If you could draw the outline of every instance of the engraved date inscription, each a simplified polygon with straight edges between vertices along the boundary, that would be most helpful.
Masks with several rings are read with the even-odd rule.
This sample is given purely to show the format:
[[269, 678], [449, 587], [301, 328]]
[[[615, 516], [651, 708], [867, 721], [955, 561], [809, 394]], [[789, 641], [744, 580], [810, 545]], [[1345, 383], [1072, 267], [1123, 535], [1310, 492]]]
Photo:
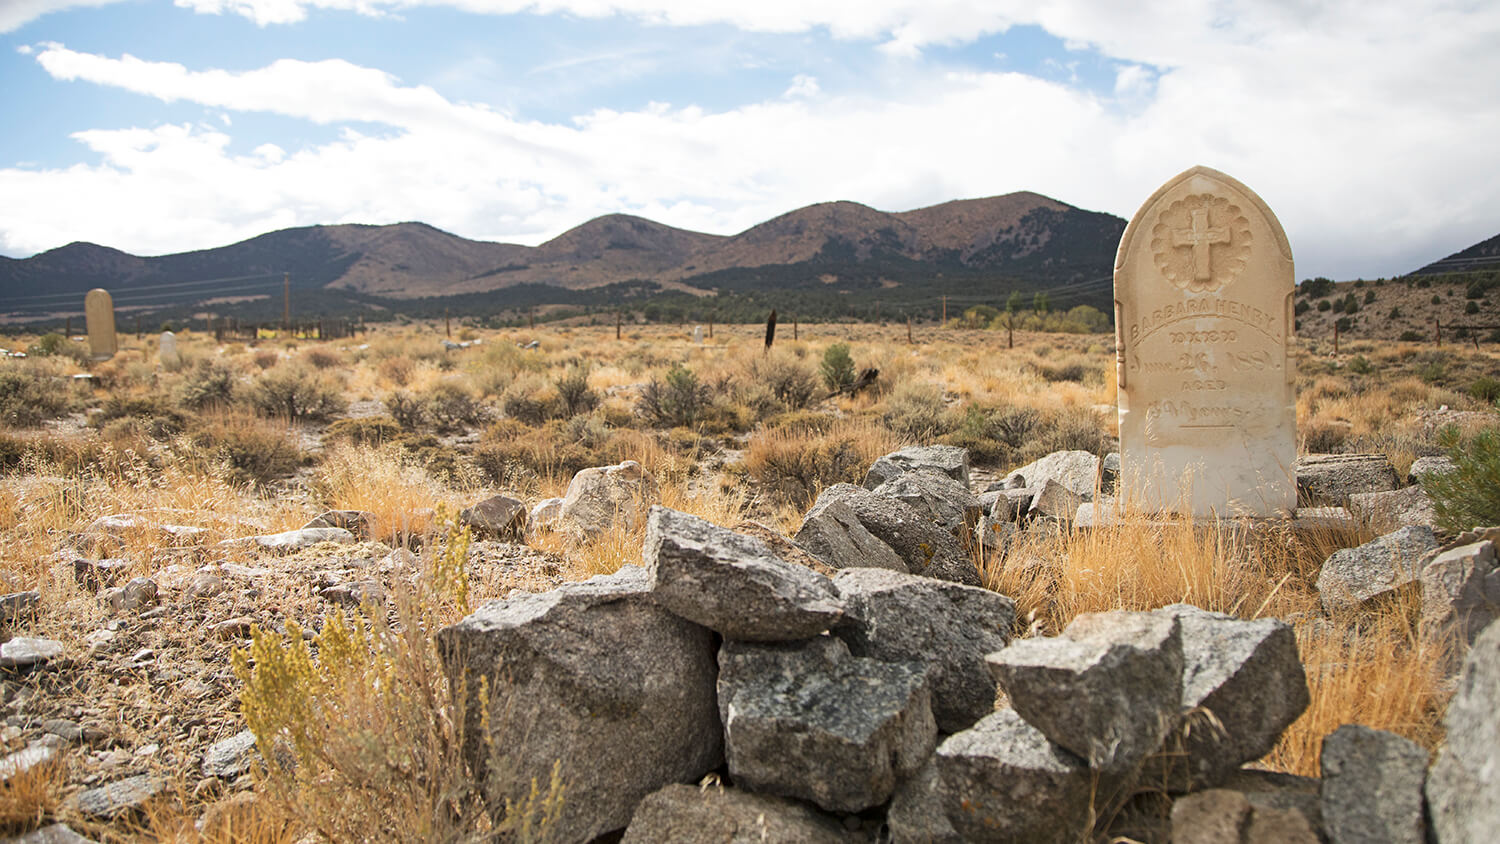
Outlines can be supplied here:
[[1176, 344], [1207, 344], [1236, 342], [1238, 338], [1238, 332], [1231, 330], [1212, 330], [1208, 331], [1191, 331], [1169, 332], [1170, 342]]

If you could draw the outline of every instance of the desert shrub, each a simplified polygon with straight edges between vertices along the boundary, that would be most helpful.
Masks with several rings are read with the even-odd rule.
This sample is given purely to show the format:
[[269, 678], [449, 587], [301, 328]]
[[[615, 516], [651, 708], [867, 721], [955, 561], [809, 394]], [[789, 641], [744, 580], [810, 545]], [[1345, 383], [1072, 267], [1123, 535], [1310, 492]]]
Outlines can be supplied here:
[[[499, 829], [493, 829], [465, 749], [466, 741], [485, 741], [485, 736], [465, 736], [466, 725], [483, 722], [466, 716], [468, 706], [490, 707], [486, 688], [469, 688], [461, 675], [448, 674], [431, 631], [460, 619], [468, 610], [467, 532], [449, 528], [437, 551], [425, 554], [420, 575], [395, 587], [393, 621], [383, 612], [333, 613], [312, 642], [304, 640], [301, 629], [289, 622], [285, 635], [255, 629], [249, 650], [235, 650], [231, 666], [244, 688], [240, 707], [265, 759], [287, 753], [296, 764], [269, 766], [263, 783], [265, 797], [325, 839], [399, 842], [487, 840], [500, 833], [508, 840], [545, 840], [565, 789], [556, 777], [541, 785], [538, 799], [500, 813]], [[490, 748], [493, 772], [504, 769], [503, 747]]]
[[23, 471], [34, 473], [38, 465], [50, 466], [55, 472], [73, 474], [120, 464], [122, 456], [114, 448], [99, 439], [48, 435], [36, 436], [22, 436], [0, 433], [0, 471]]
[[943, 402], [941, 389], [935, 385], [924, 382], [907, 382], [896, 388], [887, 401], [884, 421], [891, 430], [908, 439], [919, 441], [931, 439], [945, 432], [949, 423]]
[[588, 386], [588, 368], [580, 365], [570, 368], [567, 373], [554, 382], [563, 415], [570, 417], [588, 413], [595, 409], [599, 402], [599, 394]]
[[398, 355], [382, 359], [376, 366], [376, 371], [379, 378], [401, 387], [407, 386], [416, 371], [416, 364], [408, 357]]
[[1350, 434], [1350, 425], [1315, 420], [1301, 426], [1304, 452], [1315, 454], [1336, 453], [1341, 451]]
[[533, 427], [514, 419], [500, 419], [487, 430], [472, 453], [474, 463], [493, 482], [502, 486], [515, 486], [519, 479], [543, 478], [564, 481], [584, 468], [617, 463], [632, 456], [626, 438], [595, 416], [579, 415], [565, 421], [555, 420]]
[[405, 391], [397, 390], [389, 394], [384, 398], [383, 402], [393, 420], [404, 429], [411, 430], [419, 430], [425, 422], [425, 411], [421, 401], [413, 395]]
[[90, 357], [89, 351], [84, 344], [76, 343], [59, 333], [50, 333], [41, 336], [27, 348], [27, 354], [33, 357], [50, 357], [55, 356], [70, 359], [80, 364], [86, 363]]
[[1434, 294], [1430, 300], [1430, 304], [1435, 305], [1442, 305], [1442, 298], [1439, 294]]
[[1400, 308], [1397, 306], [1392, 308], [1388, 315], [1388, 320], [1396, 320], [1402, 318], [1402, 313]]
[[539, 425], [562, 414], [562, 402], [554, 385], [537, 375], [527, 374], [514, 379], [502, 395], [502, 406], [506, 415], [529, 425]]
[[1363, 303], [1366, 305], [1372, 304], [1376, 301], [1377, 295], [1374, 290], [1370, 290], [1365, 293]]
[[1009, 463], [1043, 423], [1043, 414], [1030, 406], [1004, 405], [1000, 406], [971, 404], [956, 414], [950, 433], [941, 438], [942, 443], [968, 448], [973, 462], [991, 465]]
[[1412, 330], [1404, 330], [1399, 337], [1399, 340], [1406, 342], [1422, 342], [1426, 337], [1420, 332]]
[[433, 478], [455, 487], [474, 487], [478, 479], [476, 470], [468, 457], [442, 441], [434, 434], [416, 434], [403, 437], [399, 443], [401, 449], [411, 462]]
[[1369, 360], [1362, 355], [1356, 355], [1348, 362], [1347, 367], [1349, 371], [1356, 374], [1365, 375], [1369, 374], [1373, 371], [1373, 367]]
[[1500, 381], [1488, 376], [1481, 376], [1470, 384], [1468, 391], [1469, 395], [1482, 402], [1493, 403], [1500, 399]]
[[1101, 369], [1076, 360], [1072, 360], [1055, 364], [1039, 362], [1035, 366], [1036, 371], [1041, 377], [1050, 382], [1068, 382], [1081, 383], [1092, 373], [1099, 373]]
[[1328, 312], [1332, 307], [1331, 303], [1326, 298], [1318, 301], [1316, 308], [1320, 312]]
[[1326, 297], [1335, 290], [1335, 283], [1330, 279], [1322, 277], [1305, 280], [1298, 286], [1298, 294], [1314, 299]]
[[777, 498], [800, 508], [808, 507], [821, 489], [836, 483], [860, 483], [870, 463], [897, 447], [896, 439], [888, 432], [868, 423], [841, 422], [824, 431], [803, 430], [787, 427], [766, 429], [751, 436], [745, 455], [745, 467], [749, 474]]
[[836, 392], [846, 389], [855, 382], [855, 368], [848, 344], [836, 342], [825, 349], [820, 368], [822, 379], [829, 391]]
[[313, 368], [321, 370], [338, 367], [343, 364], [343, 356], [335, 349], [319, 346], [315, 346], [307, 349], [301, 356], [302, 360]]
[[71, 411], [73, 404], [63, 377], [52, 367], [40, 362], [33, 364], [28, 362], [24, 364], [9, 364], [0, 369], [0, 422], [13, 427], [25, 427], [34, 426], [47, 419], [55, 418]]
[[189, 417], [159, 393], [134, 397], [110, 396], [103, 404], [94, 421], [102, 430], [108, 423], [129, 419], [138, 430], [155, 440], [164, 440], [182, 432], [188, 427]]
[[1348, 317], [1341, 317], [1335, 322], [1336, 329], [1340, 332], [1347, 332], [1353, 328], [1353, 321]]
[[810, 366], [793, 356], [780, 353], [775, 353], [753, 361], [749, 367], [747, 377], [751, 386], [749, 403], [763, 416], [788, 410], [798, 410], [807, 406], [818, 392], [818, 378]]
[[484, 409], [467, 386], [453, 379], [445, 379], [432, 385], [421, 397], [423, 416], [438, 432], [450, 432], [459, 431], [483, 423]]
[[1018, 461], [1023, 463], [1032, 461], [1055, 451], [1072, 450], [1082, 450], [1101, 456], [1109, 452], [1110, 442], [1099, 416], [1091, 409], [1084, 407], [1065, 407], [1043, 415], [1043, 420], [1032, 438], [1025, 442], [1018, 451]]
[[1300, 316], [1310, 310], [1312, 306], [1306, 299], [1302, 300], [1299, 300], [1294, 307], [1294, 313], [1296, 316]]
[[183, 406], [199, 410], [212, 406], [227, 405], [232, 399], [237, 380], [233, 371], [222, 362], [204, 359], [200, 361], [183, 379], [176, 391], [176, 398]]
[[263, 371], [270, 369], [280, 361], [280, 354], [272, 349], [261, 349], [256, 351], [252, 357], [252, 361], [254, 365]]
[[375, 446], [399, 440], [403, 434], [402, 427], [393, 417], [363, 417], [339, 419], [330, 424], [324, 434], [324, 442], [345, 442], [355, 445]]
[[1447, 377], [1447, 359], [1428, 355], [1426, 360], [1421, 363], [1417, 371], [1418, 377], [1427, 384], [1440, 384]]
[[284, 424], [241, 415], [217, 414], [201, 418], [188, 435], [195, 450], [220, 465], [229, 479], [235, 482], [262, 485], [290, 474], [301, 464], [303, 457]]
[[1465, 304], [1464, 313], [1467, 315], [1479, 314], [1480, 310], [1478, 303], [1471, 300]]
[[1451, 531], [1465, 530], [1473, 527], [1500, 524], [1500, 428], [1487, 428], [1465, 438], [1456, 428], [1450, 426], [1439, 432], [1438, 440], [1456, 466], [1452, 473], [1428, 476], [1423, 483], [1433, 500], [1438, 526]]
[[248, 393], [249, 402], [260, 413], [267, 416], [280, 416], [292, 420], [324, 420], [344, 410], [346, 406], [339, 384], [325, 374], [314, 372], [302, 366], [288, 365], [267, 370], [251, 384]]
[[660, 427], [690, 426], [698, 422], [709, 407], [709, 391], [693, 371], [679, 364], [669, 369], [661, 380], [653, 378], [642, 388], [636, 411], [651, 424]]

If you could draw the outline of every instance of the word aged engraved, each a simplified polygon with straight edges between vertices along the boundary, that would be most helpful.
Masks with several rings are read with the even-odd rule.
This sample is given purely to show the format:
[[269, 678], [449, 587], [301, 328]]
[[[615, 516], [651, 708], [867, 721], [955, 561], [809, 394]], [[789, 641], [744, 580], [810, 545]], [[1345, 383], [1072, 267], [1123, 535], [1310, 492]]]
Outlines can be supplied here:
[[1190, 292], [1214, 292], [1233, 282], [1245, 267], [1253, 241], [1248, 219], [1241, 213], [1240, 208], [1224, 198], [1208, 194], [1198, 194], [1185, 197], [1171, 204], [1160, 216], [1153, 230], [1152, 248], [1156, 267], [1172, 285]]

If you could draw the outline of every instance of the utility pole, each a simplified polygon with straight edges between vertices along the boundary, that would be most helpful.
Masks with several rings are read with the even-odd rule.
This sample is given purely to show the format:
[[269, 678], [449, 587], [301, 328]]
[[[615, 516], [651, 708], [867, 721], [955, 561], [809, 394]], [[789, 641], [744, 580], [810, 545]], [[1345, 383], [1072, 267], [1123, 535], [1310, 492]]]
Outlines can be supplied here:
[[284, 273], [284, 298], [283, 321], [283, 332], [290, 332], [290, 298], [289, 273]]
[[616, 337], [617, 341], [622, 339], [621, 329], [623, 317], [623, 311], [617, 311], [616, 318]]
[[451, 339], [452, 334], [451, 331], [451, 323], [449, 313], [449, 308], [445, 307], [444, 311], [445, 325], [445, 332], [447, 337]]
[[946, 295], [941, 296], [942, 308], [942, 325], [946, 326], [947, 321], [946, 310]]
[[534, 330], [535, 326], [535, 309], [533, 307], [528, 310], [528, 319], [529, 329]]
[[912, 332], [912, 320], [909, 315], [907, 321], [907, 326], [908, 344], [910, 345], [914, 343]]
[[794, 341], [798, 340], [798, 320], [794, 317], [794, 338], [793, 336]]

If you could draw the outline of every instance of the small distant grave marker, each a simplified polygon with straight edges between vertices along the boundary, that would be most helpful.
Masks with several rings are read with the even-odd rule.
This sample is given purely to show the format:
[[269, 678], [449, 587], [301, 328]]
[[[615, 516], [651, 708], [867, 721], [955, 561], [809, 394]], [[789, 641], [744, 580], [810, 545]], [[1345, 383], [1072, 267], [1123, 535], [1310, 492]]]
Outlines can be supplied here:
[[704, 329], [702, 325], [698, 325], [693, 329], [692, 336], [692, 340], [694, 344], [702, 344], [704, 339]]
[[1294, 367], [1288, 350], [1292, 335], [1293, 262], [1289, 243], [1276, 217], [1257, 195], [1233, 178], [1209, 168], [1195, 167], [1169, 181], [1142, 205], [1122, 236], [1114, 273], [1122, 492], [1143, 510], [1207, 516], [1272, 516], [1295, 508], [1295, 424]]
[[113, 357], [118, 349], [112, 296], [105, 290], [96, 288], [86, 294], [84, 305], [87, 331], [92, 359], [97, 360], [107, 360]]
[[166, 331], [161, 334], [159, 342], [159, 358], [162, 365], [169, 367], [175, 366], [180, 362], [180, 358], [177, 347], [177, 339], [171, 331]]

